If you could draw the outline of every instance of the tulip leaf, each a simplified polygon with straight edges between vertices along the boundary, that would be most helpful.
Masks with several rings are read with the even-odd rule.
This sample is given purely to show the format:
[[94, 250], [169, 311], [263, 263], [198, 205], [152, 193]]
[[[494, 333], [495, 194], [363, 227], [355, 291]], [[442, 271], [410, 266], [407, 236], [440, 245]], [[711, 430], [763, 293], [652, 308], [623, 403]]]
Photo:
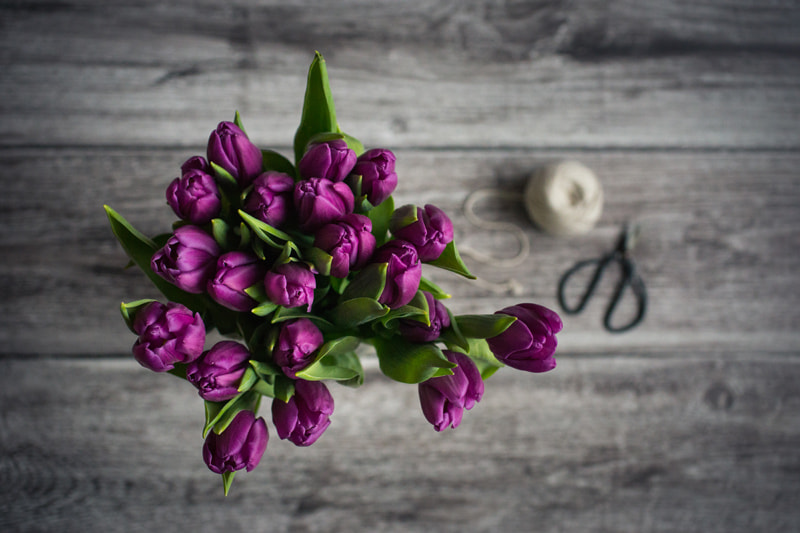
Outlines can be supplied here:
[[209, 162], [209, 164], [212, 169], [218, 184], [224, 191], [238, 191], [238, 183], [233, 175], [232, 175], [226, 170], [224, 168], [213, 162]]
[[454, 318], [458, 328], [466, 338], [485, 339], [497, 336], [502, 333], [516, 321], [516, 317], [502, 314], [492, 314], [490, 315], [459, 315]]
[[206, 409], [206, 422], [203, 432], [204, 439], [212, 429], [216, 434], [220, 434], [227, 428], [238, 413], [243, 410], [254, 410], [260, 397], [255, 391], [249, 391], [240, 394], [226, 402], [213, 402], [205, 401]]
[[223, 482], [224, 496], [227, 496], [233, 481], [236, 471], [227, 471], [220, 474]]
[[468, 340], [461, 331], [455, 318], [450, 310], [447, 310], [450, 320], [450, 327], [444, 330], [441, 335], [442, 339], [447, 343], [451, 350], [453, 345], [463, 349], [460, 351], [465, 351], [469, 350], [469, 344]]
[[356, 327], [378, 318], [382, 317], [388, 313], [390, 309], [384, 306], [374, 299], [363, 297], [346, 300], [337, 305], [328, 315], [337, 326], [347, 329]]
[[242, 121], [241, 116], [238, 110], [236, 110], [235, 113], [234, 119], [233, 121], [236, 126], [240, 129], [247, 135], [247, 134]]
[[329, 356], [334, 357], [346, 353], [353, 352], [358, 346], [360, 342], [360, 338], [353, 336], [345, 336], [327, 342], [320, 347], [315, 361], [319, 361], [321, 359]]
[[[279, 239], [283, 241], [291, 241], [291, 236], [284, 232], [250, 215], [242, 210], [239, 210], [238, 213], [247, 224], [252, 229], [257, 233], [262, 232]], [[283, 247], [282, 243], [279, 247]]]
[[366, 213], [372, 223], [372, 233], [375, 237], [376, 241], [376, 246], [379, 247], [385, 243], [387, 239], [390, 221], [394, 210], [394, 202], [392, 196], [390, 196], [380, 204], [374, 207]]
[[282, 373], [281, 369], [276, 365], [274, 363], [270, 362], [255, 360], [249, 360], [250, 365], [262, 379], [269, 379], [273, 376], [281, 375]]
[[231, 240], [231, 234], [229, 225], [223, 220], [219, 218], [214, 218], [211, 222], [212, 235], [219, 246], [224, 249], [229, 249], [233, 248]]
[[120, 307], [121, 313], [126, 324], [131, 331], [131, 332], [136, 333], [133, 328], [133, 323], [135, 319], [135, 314], [142, 308], [148, 304], [157, 301], [152, 299], [142, 299], [128, 303], [121, 303]]
[[344, 299], [363, 298], [378, 299], [384, 290], [386, 282], [386, 276], [388, 268], [388, 263], [372, 263], [360, 271], [351, 281], [344, 290], [343, 295]]
[[258, 376], [255, 371], [252, 367], [247, 367], [242, 377], [238, 388], [238, 392], [244, 392], [250, 390], [253, 386], [258, 380]]
[[381, 323], [388, 328], [394, 327], [394, 321], [401, 319], [409, 319], [416, 320], [430, 327], [430, 312], [427, 301], [424, 295], [421, 291], [417, 291], [413, 299], [406, 305], [396, 309], [392, 309], [388, 314], [381, 319]]
[[333, 327], [333, 323], [322, 317], [308, 313], [302, 307], [286, 308], [281, 306], [276, 311], [270, 322], [274, 324], [293, 319], [306, 318], [322, 326]]
[[265, 290], [263, 282], [259, 282], [244, 289], [245, 293], [252, 298], [262, 304], [268, 302], [268, 297]]
[[487, 379], [505, 365], [498, 360], [494, 355], [485, 339], [478, 339], [468, 338], [469, 347], [466, 351], [454, 348], [455, 351], [465, 352], [475, 363], [483, 379]]
[[412, 384], [421, 382], [431, 378], [440, 368], [452, 368], [458, 365], [449, 361], [435, 344], [429, 343], [413, 343], [399, 336], [388, 338], [375, 337], [373, 341], [379, 361], [380, 370], [390, 378], [400, 382]]
[[288, 402], [294, 394], [295, 390], [294, 381], [288, 377], [282, 376], [276, 376], [275, 379], [274, 389], [275, 393], [274, 398], [284, 402]]
[[312, 62], [309, 69], [302, 113], [301, 120], [295, 135], [294, 141], [295, 163], [299, 162], [305, 152], [309, 140], [315, 135], [326, 132], [335, 132], [338, 128], [334, 104], [329, 82], [326, 64], [324, 59], [320, 53], [316, 52], [315, 57]]
[[153, 272], [150, 265], [151, 258], [158, 248], [153, 241], [137, 230], [120, 215], [106, 204], [105, 209], [113, 232], [128, 256], [145, 274], [168, 300], [185, 305], [193, 311], [200, 312], [205, 309], [205, 299], [200, 295], [187, 293], [170, 283]]
[[474, 275], [470, 273], [459, 254], [454, 240], [447, 244], [440, 257], [435, 260], [426, 263], [455, 273], [463, 276], [469, 279], [477, 279]]
[[304, 257], [310, 261], [321, 275], [329, 276], [333, 258], [330, 254], [321, 249], [316, 247], [312, 247], [304, 252]]
[[181, 363], [175, 363], [173, 368], [166, 371], [170, 374], [180, 378], [186, 380], [186, 365]]
[[334, 353], [330, 353], [310, 365], [301, 371], [297, 373], [297, 377], [311, 381], [332, 380], [344, 382], [360, 382], [359, 385], [363, 383], [363, 369], [358, 358], [354, 352], [350, 352]]
[[451, 298], [451, 294], [447, 293], [437, 285], [424, 277], [422, 277], [420, 283], [419, 288], [432, 294], [434, 298], [438, 300], [447, 299]]
[[251, 313], [257, 316], [264, 317], [269, 315], [275, 311], [279, 306], [269, 301], [267, 301], [252, 309], [251, 308]]
[[264, 149], [262, 152], [262, 167], [263, 171], [272, 171], [284, 173], [296, 179], [297, 174], [294, 165], [284, 156], [274, 150]]
[[349, 148], [354, 151], [357, 157], [363, 154], [365, 150], [363, 143], [354, 137], [350, 135], [339, 130], [340, 133], [343, 137]]

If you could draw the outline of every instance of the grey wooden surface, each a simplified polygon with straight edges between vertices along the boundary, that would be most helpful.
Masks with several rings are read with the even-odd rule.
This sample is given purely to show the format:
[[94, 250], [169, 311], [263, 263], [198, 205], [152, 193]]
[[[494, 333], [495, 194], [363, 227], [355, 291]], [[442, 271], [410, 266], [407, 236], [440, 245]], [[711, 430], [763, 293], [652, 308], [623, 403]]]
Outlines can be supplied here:
[[[282, 531], [505, 531], [710, 532], [800, 530], [800, 283], [800, 3], [793, 1], [562, 1], [340, 2], [186, 2], [0, 1], [0, 348], [0, 530], [9, 531]], [[536, 376], [505, 369], [488, 381], [484, 399], [455, 431], [436, 435], [419, 412], [415, 387], [390, 382], [367, 355], [367, 382], [358, 391], [335, 386], [336, 411], [326, 436], [307, 450], [273, 438], [257, 471], [238, 477], [228, 498], [200, 458], [202, 403], [188, 384], [143, 370], [128, 355], [133, 339], [116, 312], [118, 302], [156, 295], [140, 272], [122, 269], [126, 259], [108, 229], [101, 204], [109, 203], [148, 234], [161, 233], [173, 220], [161, 192], [186, 157], [201, 152], [210, 129], [239, 109], [255, 142], [287, 153], [299, 116], [307, 66], [316, 48], [327, 58], [341, 126], [371, 146], [391, 147], [399, 158], [398, 202], [436, 203], [454, 219], [459, 244], [511, 257], [514, 239], [470, 226], [460, 207], [469, 192], [487, 187], [521, 192], [531, 170], [554, 159], [577, 158], [598, 172], [606, 192], [606, 211], [593, 233], [565, 241], [536, 231], [515, 202], [492, 200], [479, 205], [480, 216], [523, 226], [534, 250], [526, 264], [506, 271], [470, 261], [470, 267], [485, 281], [517, 279], [522, 295], [498, 293], [438, 271], [429, 274], [455, 296], [450, 305], [458, 312], [488, 312], [523, 300], [555, 307], [555, 283], [569, 264], [609, 248], [625, 220], [640, 222], [644, 231], [635, 255], [649, 290], [651, 306], [645, 322], [633, 332], [613, 336], [602, 330], [599, 300], [580, 317], [566, 317], [556, 371]]]

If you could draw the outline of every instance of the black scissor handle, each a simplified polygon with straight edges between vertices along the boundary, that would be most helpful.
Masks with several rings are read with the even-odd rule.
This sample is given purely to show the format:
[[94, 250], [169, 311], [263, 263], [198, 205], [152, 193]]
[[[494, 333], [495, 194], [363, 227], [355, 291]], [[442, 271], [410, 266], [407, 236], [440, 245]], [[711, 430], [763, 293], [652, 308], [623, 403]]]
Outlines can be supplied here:
[[[596, 288], [608, 263], [614, 258], [613, 254], [605, 257], [594, 259], [584, 260], [577, 263], [563, 274], [559, 283], [558, 294], [558, 300], [563, 310], [568, 314], [576, 314], [581, 312], [585, 307]], [[576, 306], [570, 307], [566, 301], [566, 287], [573, 275], [595, 264], [595, 270], [587, 287]]]
[[[620, 263], [622, 270], [622, 275], [611, 300], [606, 310], [604, 321], [604, 326], [609, 332], [616, 333], [620, 333], [631, 329], [640, 323], [645, 315], [647, 307], [647, 292], [643, 281], [640, 276], [636, 273], [634, 264], [628, 259], [624, 257], [620, 259]], [[621, 326], [612, 326], [612, 317], [627, 288], [632, 291], [637, 307], [636, 314], [630, 322]]]

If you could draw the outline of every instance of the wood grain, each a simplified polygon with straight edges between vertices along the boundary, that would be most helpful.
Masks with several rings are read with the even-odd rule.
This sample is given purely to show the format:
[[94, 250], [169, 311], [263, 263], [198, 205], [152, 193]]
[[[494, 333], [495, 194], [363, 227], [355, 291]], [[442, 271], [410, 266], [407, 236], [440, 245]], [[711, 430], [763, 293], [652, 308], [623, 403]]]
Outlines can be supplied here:
[[466, 414], [460, 428], [438, 435], [420, 415], [416, 387], [390, 382], [371, 369], [362, 389], [332, 388], [337, 406], [328, 432], [310, 448], [298, 448], [276, 437], [265, 404], [271, 439], [263, 461], [253, 473], [237, 476], [229, 498], [223, 498], [220, 478], [206, 469], [200, 457], [202, 405], [191, 386], [170, 376], [156, 375], [128, 361], [1, 361], [0, 441], [0, 527], [7, 531], [166, 531], [189, 529], [203, 531], [487, 531], [726, 532], [743, 530], [792, 531], [798, 526], [800, 399], [796, 385], [800, 372], [797, 358], [764, 357], [757, 361], [691, 357], [680, 361], [635, 357], [579, 358], [563, 357], [554, 373], [535, 375], [505, 369], [489, 380], [483, 401]]

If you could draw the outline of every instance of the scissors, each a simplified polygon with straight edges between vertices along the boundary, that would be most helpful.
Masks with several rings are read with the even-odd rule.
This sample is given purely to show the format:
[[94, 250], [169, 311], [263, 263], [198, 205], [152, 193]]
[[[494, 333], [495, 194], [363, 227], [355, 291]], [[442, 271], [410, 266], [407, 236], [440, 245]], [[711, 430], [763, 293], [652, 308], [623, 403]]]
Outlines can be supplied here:
[[[636, 267], [629, 254], [634, 247], [640, 231], [639, 226], [627, 224], [615, 249], [602, 257], [580, 261], [563, 274], [559, 284], [558, 293], [559, 303], [567, 314], [577, 314], [582, 311], [594, 292], [606, 269], [614, 263], [619, 263], [622, 274], [606, 310], [603, 325], [610, 332], [617, 333], [626, 331], [631, 329], [640, 323], [644, 317], [647, 306], [647, 295], [645, 286], [643, 281], [636, 271]], [[565, 296], [566, 287], [574, 274], [594, 265], [594, 271], [590, 281], [577, 305], [571, 307], [567, 304]], [[612, 318], [627, 288], [630, 288], [636, 302], [636, 315], [629, 323], [619, 326], [612, 325]]]

